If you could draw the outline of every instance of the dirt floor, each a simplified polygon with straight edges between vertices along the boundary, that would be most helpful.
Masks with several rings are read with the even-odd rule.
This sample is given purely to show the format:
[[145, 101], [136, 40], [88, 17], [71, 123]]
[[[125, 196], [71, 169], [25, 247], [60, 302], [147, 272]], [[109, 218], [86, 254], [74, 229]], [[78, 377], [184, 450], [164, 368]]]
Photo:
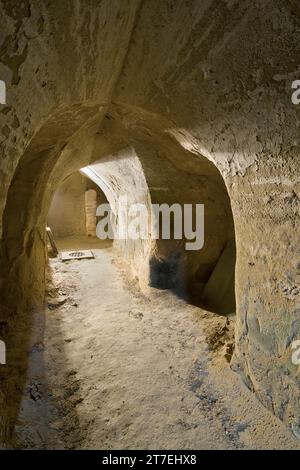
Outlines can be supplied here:
[[128, 283], [125, 271], [114, 262], [111, 246], [101, 241], [67, 240], [59, 242], [59, 249], [92, 248], [96, 259], [65, 262], [55, 259], [51, 259], [46, 311], [34, 312], [34, 328], [28, 353], [29, 365], [26, 385], [16, 428], [16, 447], [42, 449], [185, 449], [300, 448], [299, 442], [286, 427], [262, 406], [231, 369], [228, 362], [232, 353], [233, 321], [204, 311], [187, 304], [167, 291], [153, 290], [149, 299], [142, 295], [133, 284]]

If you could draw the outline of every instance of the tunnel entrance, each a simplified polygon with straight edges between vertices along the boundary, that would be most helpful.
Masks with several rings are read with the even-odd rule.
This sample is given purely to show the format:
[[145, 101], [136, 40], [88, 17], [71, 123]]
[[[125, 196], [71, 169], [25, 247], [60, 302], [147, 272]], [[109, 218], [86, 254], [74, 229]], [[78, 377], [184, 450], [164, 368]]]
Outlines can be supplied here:
[[[151, 227], [140, 239], [115, 240], [114, 244], [121, 256], [126, 259], [143, 287], [149, 286], [160, 289], [169, 289], [188, 302], [222, 315], [235, 314], [235, 274], [236, 254], [234, 222], [229, 195], [223, 178], [215, 165], [204, 157], [193, 155], [172, 141], [160, 143], [134, 141], [133, 148], [125, 148], [83, 169], [84, 173], [98, 184], [106, 194], [115, 217], [115, 228], [117, 233], [120, 226], [124, 226], [126, 233], [130, 220], [124, 216], [121, 201], [125, 199], [128, 205], [143, 206], [146, 210], [148, 223]], [[199, 205], [204, 207], [203, 233], [204, 235], [203, 246], [190, 250], [186, 248], [189, 241], [183, 233], [181, 238], [174, 236], [174, 206], [180, 208], [183, 225], [186, 205], [191, 209], [193, 223], [197, 219], [196, 212]], [[170, 236], [166, 239], [161, 232], [153, 241], [153, 223], [160, 219], [162, 207], [167, 208], [170, 224]]]
[[47, 231], [49, 235], [47, 245], [49, 258], [57, 258], [62, 262], [68, 262], [74, 260], [95, 259], [94, 249], [101, 249], [110, 247], [112, 240], [107, 240], [107, 242], [100, 242], [96, 236], [97, 216], [97, 207], [101, 204], [108, 204], [106, 197], [99, 186], [81, 172], [77, 171], [67, 176], [61, 183], [54, 194], [52, 201], [49, 208], [47, 220]]
[[107, 198], [99, 186], [81, 172], [77, 171], [66, 177], [59, 186], [54, 195], [48, 212], [47, 221], [47, 225], [51, 230], [55, 239], [74, 238], [82, 238], [87, 237], [96, 238], [96, 234], [97, 216], [96, 217], [97, 207], [101, 204], [107, 204]]
[[[235, 314], [235, 270], [236, 254], [234, 224], [229, 197], [221, 176], [213, 172], [214, 177], [218, 179], [219, 192], [214, 194], [211, 187], [211, 181], [207, 178], [199, 195], [193, 192], [192, 199], [194, 206], [203, 201], [203, 220], [199, 221], [203, 226], [203, 245], [200, 249], [190, 250], [186, 249], [188, 242], [184, 237], [180, 240], [174, 238], [175, 213], [171, 210], [169, 214], [170, 228], [170, 238], [165, 240], [161, 232], [150, 253], [149, 264], [149, 283], [151, 287], [162, 289], [170, 289], [177, 295], [192, 304], [222, 315]], [[97, 207], [108, 202], [100, 186], [104, 187], [109, 196], [109, 181], [104, 184], [105, 162], [92, 165], [68, 176], [61, 184], [54, 195], [49, 209], [47, 225], [50, 226], [56, 239], [69, 239], [89, 236], [96, 237], [96, 224], [100, 220], [96, 218]], [[165, 194], [156, 199], [156, 193], [150, 191], [151, 200], [157, 200], [162, 204], [155, 204], [159, 211], [165, 204], [165, 200], [172, 203], [171, 209], [177, 204], [176, 208], [180, 210], [185, 205], [185, 201], [191, 201], [191, 192], [189, 187], [187, 197], [182, 190], [179, 198]], [[117, 214], [117, 201], [123, 197], [121, 191], [115, 198], [115, 219], [120, 225], [120, 214]], [[151, 205], [146, 208], [152, 221], [156, 216]], [[192, 217], [195, 226], [195, 209]], [[128, 220], [122, 223], [129, 225]], [[198, 181], [191, 181], [196, 185]], [[184, 217], [181, 212], [179, 216]], [[160, 211], [158, 217], [162, 215]]]
[[[170, 226], [168, 239], [160, 232], [154, 241], [150, 242], [151, 233], [146, 231], [144, 240], [129, 240], [127, 230], [132, 221], [128, 215], [124, 220], [122, 202], [124, 197], [122, 181], [122, 176], [118, 167], [123, 157], [123, 152], [108, 161], [102, 161], [91, 165], [69, 175], [61, 184], [54, 195], [48, 214], [47, 224], [51, 229], [56, 239], [72, 239], [87, 236], [96, 237], [96, 224], [102, 219], [96, 216], [97, 208], [102, 204], [108, 204], [107, 195], [114, 209], [111, 213], [114, 219], [114, 232], [118, 232], [120, 224], [124, 224], [123, 239], [114, 241], [118, 245], [122, 255], [132, 243], [132, 251], [135, 256], [137, 248], [143, 243], [143, 254], [148, 247], [149, 277], [149, 285], [154, 288], [171, 290], [181, 298], [194, 305], [222, 315], [235, 314], [235, 272], [236, 254], [234, 225], [230, 201], [223, 179], [212, 164], [205, 164], [205, 170], [209, 169], [208, 174], [203, 173], [202, 162], [200, 162], [201, 179], [190, 176], [190, 184], [186, 191], [183, 186], [178, 194], [174, 188], [171, 195], [167, 190], [158, 195], [153, 186], [150, 186], [149, 195], [152, 204], [145, 205], [148, 196], [144, 192], [131, 201], [138, 205], [143, 205], [148, 217], [148, 223], [153, 224], [154, 219], [159, 219], [161, 229], [162, 207], [168, 211]], [[183, 233], [182, 239], [175, 238], [175, 217], [174, 206], [180, 211], [179, 220], [184, 226], [186, 205], [190, 207], [194, 233], [200, 229], [203, 233], [203, 246], [188, 250], [189, 242]], [[203, 219], [197, 221], [196, 207], [203, 206]], [[177, 171], [172, 177], [184, 182], [186, 175]], [[141, 262], [139, 257], [135, 263]], [[65, 245], [61, 240], [60, 245]]]
[[[95, 260], [72, 260], [69, 265], [75, 268], [81, 262], [79, 270], [71, 271], [60, 264], [54, 265], [54, 274], [58, 274], [58, 281], [67, 274], [66, 281], [58, 287], [59, 297], [46, 302], [47, 311], [44, 320], [54, 313], [63, 312], [63, 323], [58, 316], [49, 337], [49, 346], [55, 334], [61, 341], [55, 343], [63, 352], [70, 339], [65, 333], [72, 330], [71, 318], [81, 304], [75, 293], [81, 294], [84, 302], [75, 330], [80, 334], [80, 321], [84, 326], [90, 307], [93, 312], [95, 325], [100, 312], [105, 323], [107, 311], [110, 315], [108, 335], [112, 341], [118, 328], [114, 320], [122, 312], [122, 332], [124, 354], [134, 354], [125, 346], [128, 319], [143, 320], [145, 313], [151, 316], [154, 310], [158, 318], [164, 311], [164, 318], [172, 318], [169, 307], [173, 302], [180, 325], [180, 309], [191, 308], [195, 305], [225, 315], [234, 313], [234, 266], [235, 262], [234, 227], [230, 202], [224, 181], [216, 167], [204, 157], [196, 157], [172, 140], [146, 142], [125, 136], [117, 130], [118, 140], [110, 128], [104, 130], [112, 136], [113, 145], [105, 139], [98, 144], [98, 126], [80, 130], [65, 146], [62, 137], [56, 147], [51, 146], [54, 128], [59, 135], [60, 121], [55, 116], [51, 119], [48, 140], [45, 139], [46, 127], [37, 133], [33, 142], [26, 150], [17, 167], [8, 192], [3, 221], [3, 234], [1, 244], [2, 283], [1, 300], [7, 309], [7, 319], [13, 310], [18, 312], [18, 326], [10, 337], [8, 351], [15, 351], [14, 363], [20, 361], [23, 374], [11, 374], [10, 387], [16, 390], [10, 410], [10, 421], [14, 424], [19, 412], [19, 402], [24, 396], [29, 351], [39, 352], [41, 347], [31, 343], [36, 317], [29, 312], [32, 305], [39, 309], [43, 302], [45, 289], [50, 284], [44, 269], [47, 264], [45, 227], [49, 225], [52, 229], [60, 251], [92, 249], [96, 252]], [[205, 208], [205, 237], [203, 250], [185, 251], [186, 240], [151, 238], [150, 233], [143, 239], [114, 239], [114, 257], [121, 261], [125, 279], [123, 287], [112, 262], [111, 247], [95, 237], [95, 220], [87, 222], [88, 211], [95, 208], [95, 191], [102, 190], [114, 214], [114, 224], [127, 226], [129, 220], [120, 215], [118, 202], [125, 194], [129, 204], [141, 204], [152, 219], [152, 205], [203, 204]], [[147, 297], [153, 286], [158, 297], [157, 307], [150, 301], [136, 302], [132, 299], [140, 292]], [[93, 185], [78, 173], [79, 168], [84, 168], [92, 177]], [[29, 389], [29, 395], [40, 399], [39, 385]], [[134, 341], [130, 347], [134, 349], [138, 343], [137, 334], [133, 335]], [[103, 270], [114, 272], [112, 280]], [[91, 340], [92, 349], [101, 345]], [[88, 283], [88, 296], [84, 293], [87, 279]], [[108, 303], [104, 307], [102, 295], [106, 297]], [[115, 284], [120, 288], [120, 296], [115, 289]], [[79, 346], [84, 353], [84, 341]], [[50, 369], [54, 376], [58, 370]], [[104, 342], [108, 349], [113, 345]], [[57, 286], [52, 291], [56, 297]], [[128, 298], [133, 306], [128, 308]], [[90, 358], [93, 354], [88, 346]]]

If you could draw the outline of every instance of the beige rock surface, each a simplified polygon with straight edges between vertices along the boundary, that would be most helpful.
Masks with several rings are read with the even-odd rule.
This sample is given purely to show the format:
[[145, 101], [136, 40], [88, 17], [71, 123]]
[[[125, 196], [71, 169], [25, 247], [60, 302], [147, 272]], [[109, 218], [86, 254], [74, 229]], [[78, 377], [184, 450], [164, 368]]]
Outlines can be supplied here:
[[[171, 184], [181, 185], [183, 196], [191, 181], [193, 192], [198, 178], [197, 168], [200, 161], [205, 179], [199, 190], [209, 199], [224, 191], [224, 184], [213, 184], [223, 178], [229, 196], [234, 222], [237, 256], [235, 279], [236, 316], [234, 367], [259, 400], [298, 435], [300, 423], [299, 394], [299, 367], [291, 363], [291, 342], [300, 337], [299, 306], [299, 108], [291, 103], [291, 82], [299, 78], [299, 39], [300, 11], [297, 1], [223, 0], [189, 0], [185, 2], [169, 0], [104, 0], [100, 2], [24, 0], [19, 6], [15, 1], [0, 0], [0, 77], [7, 85], [7, 105], [0, 105], [0, 291], [1, 337], [6, 340], [10, 367], [25, 363], [14, 353], [19, 328], [23, 331], [22, 340], [25, 344], [33, 319], [24, 313], [29, 305], [40, 305], [44, 297], [46, 256], [44, 228], [51, 200], [62, 179], [85, 166], [105, 159], [109, 163], [114, 155], [130, 149], [135, 164], [120, 164], [120, 171], [131, 169], [125, 178], [131, 179], [137, 164], [141, 169], [142, 185], [160, 172], [165, 185], [172, 165], [178, 174], [188, 173], [183, 182], [172, 174]], [[11, 434], [18, 404], [12, 403], [9, 370], [1, 368], [1, 440], [7, 443]], [[146, 261], [138, 272], [142, 284], [148, 276]], [[202, 251], [211, 261], [217, 250]], [[158, 193], [147, 188], [152, 198]], [[130, 186], [127, 193], [135, 194]]]

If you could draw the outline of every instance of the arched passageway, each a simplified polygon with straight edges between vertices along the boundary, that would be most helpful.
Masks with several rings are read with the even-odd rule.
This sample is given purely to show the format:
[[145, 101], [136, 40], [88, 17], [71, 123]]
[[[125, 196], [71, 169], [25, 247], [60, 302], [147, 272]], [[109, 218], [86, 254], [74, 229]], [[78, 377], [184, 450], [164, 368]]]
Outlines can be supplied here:
[[47, 221], [47, 226], [51, 228], [54, 237], [59, 238], [79, 236], [96, 236], [96, 208], [101, 204], [108, 203], [104, 194], [98, 186], [79, 172], [75, 172], [64, 179], [57, 189], [54, 195], [48, 212]]
[[[164, 236], [161, 230], [156, 240], [151, 240], [151, 231], [149, 227], [143, 241], [133, 241], [130, 249], [129, 242], [115, 241], [121, 255], [131, 263], [135, 264], [137, 277], [140, 282], [161, 289], [169, 289], [193, 304], [204, 307], [217, 313], [228, 314], [235, 312], [235, 294], [234, 279], [236, 259], [234, 225], [230, 201], [223, 179], [214, 165], [203, 158], [196, 158], [178, 147], [174, 149], [165, 149], [153, 144], [146, 145], [136, 141], [133, 149], [124, 149], [81, 170], [100, 185], [106, 193], [112, 207], [115, 217], [120, 223], [122, 207], [117, 206], [126, 198], [126, 204], [144, 204], [147, 210], [149, 226], [158, 221], [162, 227], [162, 213], [165, 207], [173, 225], [177, 216], [175, 208], [180, 208], [178, 221], [184, 220], [184, 212], [189, 205], [192, 210], [193, 231], [198, 230], [197, 240], [193, 237], [194, 245], [183, 233], [174, 239], [174, 227]], [[197, 217], [196, 210], [197, 205], [204, 205], [204, 218]], [[188, 172], [178, 163], [184, 158], [186, 166], [190, 166]], [[198, 243], [203, 234], [203, 246]], [[190, 241], [192, 250], [185, 248]], [[130, 220], [123, 222], [128, 225]]]
[[[29, 366], [24, 382], [25, 393], [20, 395], [20, 409], [16, 410], [15, 445], [22, 448], [93, 448], [102, 445], [128, 446], [134, 441], [137, 448], [153, 441], [153, 429], [158, 440], [166, 447], [185, 444], [194, 447], [200, 444], [209, 448], [216, 434], [221, 448], [236, 448], [243, 446], [238, 433], [222, 438], [227, 424], [219, 425], [217, 416], [231, 400], [228, 390], [237, 387], [235, 375], [220, 362], [218, 381], [212, 386], [209, 366], [204, 351], [206, 344], [201, 338], [204, 330], [212, 345], [218, 343], [225, 346], [219, 333], [226, 324], [213, 315], [209, 315], [173, 295], [163, 282], [146, 297], [140, 294], [135, 284], [127, 284], [128, 264], [144, 289], [151, 279], [152, 259], [169, 261], [174, 241], [158, 240], [149, 246], [149, 239], [137, 243], [126, 240], [117, 241], [116, 252], [126, 262], [121, 272], [111, 263], [112, 253], [110, 247], [89, 241], [85, 247], [92, 247], [96, 259], [85, 262], [75, 261], [63, 266], [59, 260], [51, 261], [52, 273], [48, 281], [46, 310], [31, 316], [30, 333], [27, 338], [30, 355], [28, 365], [24, 359], [23, 367]], [[144, 161], [140, 156], [142, 147], [136, 144], [113, 153], [88, 166], [100, 178], [107, 197], [113, 208], [117, 207], [118, 199], [126, 189], [135, 202], [191, 201], [182, 188], [177, 200], [171, 181], [179, 185], [179, 180], [169, 180], [170, 192], [154, 200], [152, 189], [165, 187], [150, 179], [151, 161], [148, 152]], [[201, 196], [212, 200], [211, 212], [215, 207], [222, 227], [229, 227], [221, 232], [223, 245], [232, 237], [232, 229], [226, 190], [217, 178], [214, 167], [202, 161], [199, 171], [203, 187], [216, 189], [208, 196], [203, 189], [193, 200], [202, 202]], [[256, 416], [261, 416], [262, 408], [252, 396], [251, 408], [239, 425], [239, 429], [249, 426], [254, 429], [257, 425]], [[219, 259], [223, 252], [219, 237], [220, 231], [211, 226], [212, 247], [221, 246], [218, 256], [212, 249], [209, 253]], [[164, 425], [158, 426], [162, 415], [152, 411], [162, 406], [169, 416]], [[203, 268], [198, 252], [192, 255], [189, 267]], [[207, 397], [203, 404], [205, 413], [199, 404], [200, 389]], [[229, 417], [241, 415], [242, 407], [238, 406]], [[218, 403], [207, 415], [207, 406], [211, 401]], [[283, 442], [289, 442], [282, 427], [279, 434]], [[186, 267], [177, 273], [177, 279], [187, 274]], [[259, 435], [261, 445], [266, 444], [269, 437]], [[196, 177], [194, 187], [188, 187], [193, 195], [199, 181]], [[199, 370], [208, 378], [199, 383]], [[30, 425], [33, 421], [38, 432], [32, 432]], [[142, 432], [146, 418], [151, 424]], [[223, 395], [228, 397], [226, 404], [220, 402]], [[156, 155], [163, 169], [163, 157]], [[192, 420], [188, 416], [196, 406]], [[72, 175], [70, 165], [65, 172]], [[25, 340], [24, 332], [18, 339]], [[147, 172], [142, 162], [147, 162]], [[270, 433], [275, 424], [271, 423]], [[171, 289], [178, 286], [170, 284]], [[249, 400], [247, 393], [243, 398]]]
[[[6, 306], [8, 314], [14, 309], [22, 319], [22, 326], [11, 338], [10, 351], [15, 350], [14, 364], [17, 360], [24, 373], [11, 379], [11, 386], [17, 379], [21, 393], [25, 386], [27, 362], [26, 349], [30, 343], [34, 324], [33, 319], [25, 313], [28, 309], [41, 304], [46, 286], [45, 270], [47, 261], [45, 226], [50, 220], [59, 235], [59, 228], [55, 226], [55, 205], [62, 194], [54, 191], [67, 185], [75, 171], [83, 168], [82, 172], [93, 172], [94, 182], [100, 186], [115, 213], [115, 229], [120, 224], [119, 201], [126, 195], [128, 204], [144, 204], [150, 219], [154, 219], [153, 204], [186, 205], [205, 204], [205, 242], [203, 248], [189, 251], [184, 248], [187, 240], [163, 239], [152, 239], [150, 232], [143, 239], [131, 240], [127, 238], [114, 241], [115, 251], [125, 264], [129, 273], [148, 296], [150, 288], [169, 289], [189, 303], [202, 306], [219, 313], [227, 314], [235, 312], [234, 285], [235, 252], [228, 256], [228, 246], [234, 242], [234, 227], [229, 199], [225, 185], [217, 169], [204, 158], [197, 158], [179, 146], [173, 138], [160, 141], [159, 134], [152, 140], [141, 138], [138, 132], [134, 139], [119, 119], [106, 119], [101, 132], [94, 116], [87, 121], [87, 115], [93, 115], [95, 109], [78, 109], [78, 128], [85, 121], [84, 126], [76, 132], [76, 124], [72, 117], [73, 129], [68, 125], [68, 119], [73, 115], [70, 109], [60, 117], [56, 115], [37, 134], [21, 159], [10, 187], [3, 219], [3, 234], [1, 247], [3, 280], [2, 301]], [[14, 403], [9, 409], [12, 426], [17, 418], [21, 394], [16, 393], [12, 395]], [[217, 287], [214, 280], [224, 265], [225, 259], [224, 289]], [[73, 196], [82, 180], [80, 176], [74, 183]], [[68, 215], [62, 212], [60, 215], [68, 226]], [[67, 143], [64, 127], [72, 134]], [[188, 171], [179, 163], [184, 156]], [[80, 211], [80, 205], [75, 198], [76, 212]], [[71, 199], [65, 205], [71, 210]]]

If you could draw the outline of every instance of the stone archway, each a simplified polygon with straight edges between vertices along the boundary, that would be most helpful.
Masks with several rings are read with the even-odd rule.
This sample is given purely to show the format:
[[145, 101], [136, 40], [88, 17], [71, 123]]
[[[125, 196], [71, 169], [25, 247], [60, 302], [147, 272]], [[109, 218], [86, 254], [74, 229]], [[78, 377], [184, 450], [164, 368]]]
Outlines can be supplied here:
[[[203, 252], [191, 254], [184, 251], [181, 242], [176, 246], [183, 260], [175, 277], [177, 281], [168, 287], [180, 292], [186, 299], [201, 305], [197, 296], [208, 282], [228, 242], [233, 236], [233, 222], [226, 188], [216, 168], [204, 158], [198, 158], [179, 147], [174, 140], [166, 143], [157, 136], [152, 143], [140, 139], [139, 132], [136, 139], [118, 120], [117, 124], [99, 127], [97, 108], [78, 108], [78, 118], [71, 128], [68, 120], [72, 115], [71, 109], [61, 116], [56, 115], [38, 132], [17, 166], [8, 194], [3, 220], [1, 272], [3, 276], [1, 296], [2, 302], [7, 310], [7, 319], [13, 328], [10, 316], [14, 310], [19, 312], [19, 318], [12, 317], [20, 323], [8, 344], [9, 351], [15, 350], [14, 363], [18, 360], [22, 368], [26, 371], [26, 342], [30, 335], [31, 321], [25, 310], [42, 303], [45, 287], [46, 243], [44, 230], [49, 206], [56, 187], [65, 176], [81, 168], [84, 163], [90, 163], [106, 182], [105, 194], [113, 207], [119, 198], [126, 193], [131, 202], [145, 203], [151, 213], [150, 203], [205, 203], [208, 241]], [[165, 240], [149, 240], [115, 243], [116, 248], [137, 278], [141, 287], [147, 290], [149, 284], [156, 285], [153, 281], [159, 270], [160, 281], [156, 287], [165, 288], [165, 280], [161, 276], [161, 265], [170, 263], [174, 250], [174, 242]], [[14, 404], [10, 417], [12, 424], [18, 408], [18, 397], [13, 393]], [[179, 163], [182, 157], [191, 169], [186, 173]], [[158, 166], [161, 170], [158, 178], [155, 173]], [[18, 350], [17, 343], [23, 344], [24, 349]], [[187, 177], [189, 181], [188, 187], [184, 187]], [[15, 380], [22, 381], [19, 374]], [[56, 145], [51, 145], [53, 138]], [[176, 193], [176, 186], [181, 190]], [[209, 306], [213, 311], [216, 306]], [[231, 287], [234, 293], [234, 283]]]

